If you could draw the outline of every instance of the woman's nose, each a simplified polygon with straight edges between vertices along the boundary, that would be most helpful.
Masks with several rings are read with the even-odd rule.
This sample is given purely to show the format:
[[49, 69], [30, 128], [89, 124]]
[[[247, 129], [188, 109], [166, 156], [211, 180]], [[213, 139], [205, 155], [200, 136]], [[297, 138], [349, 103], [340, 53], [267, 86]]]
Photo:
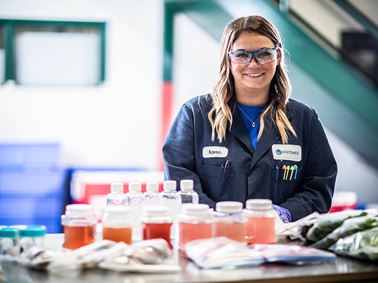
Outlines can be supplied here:
[[249, 62], [248, 66], [260, 66], [260, 65], [256, 58], [253, 56], [251, 61]]

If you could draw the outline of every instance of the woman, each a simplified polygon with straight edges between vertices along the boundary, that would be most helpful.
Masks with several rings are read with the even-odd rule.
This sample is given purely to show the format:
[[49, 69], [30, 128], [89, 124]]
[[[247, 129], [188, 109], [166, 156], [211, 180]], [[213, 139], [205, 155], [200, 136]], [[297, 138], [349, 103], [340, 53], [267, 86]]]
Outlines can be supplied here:
[[279, 33], [271, 23], [261, 16], [252, 16], [236, 19], [225, 28], [222, 39], [220, 72], [212, 93], [192, 99], [183, 105], [171, 128], [164, 145], [163, 150], [166, 179], [193, 179], [200, 201], [213, 207], [217, 201], [229, 200], [245, 202], [249, 199], [258, 198], [271, 199], [276, 210], [284, 222], [295, 221], [313, 212], [326, 213], [330, 208], [337, 171], [337, 165], [316, 111], [308, 106], [289, 98], [291, 90], [290, 84], [285, 68], [283, 45]]

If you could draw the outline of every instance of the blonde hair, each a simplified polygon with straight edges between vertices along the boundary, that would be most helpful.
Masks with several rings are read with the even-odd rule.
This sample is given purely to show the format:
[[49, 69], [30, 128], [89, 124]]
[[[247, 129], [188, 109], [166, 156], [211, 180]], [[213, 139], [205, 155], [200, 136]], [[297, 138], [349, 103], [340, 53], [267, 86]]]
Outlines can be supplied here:
[[221, 43], [221, 58], [219, 75], [214, 85], [212, 94], [212, 107], [208, 115], [208, 118], [212, 128], [212, 140], [214, 141], [216, 137], [220, 143], [225, 139], [227, 127], [231, 128], [233, 120], [232, 112], [235, 107], [234, 90], [234, 79], [231, 73], [231, 65], [228, 54], [237, 38], [244, 32], [258, 33], [267, 37], [278, 47], [281, 54], [281, 63], [277, 65], [275, 74], [270, 85], [270, 95], [267, 106], [260, 117], [260, 129], [258, 135], [259, 140], [264, 130], [264, 117], [269, 116], [275, 124], [281, 138], [282, 143], [287, 143], [289, 134], [296, 136], [296, 132], [289, 121], [286, 115], [286, 105], [291, 92], [291, 85], [286, 71], [283, 48], [281, 38], [276, 28], [267, 20], [261, 16], [250, 16], [248, 17], [242, 17], [235, 20], [228, 24], [224, 30]]

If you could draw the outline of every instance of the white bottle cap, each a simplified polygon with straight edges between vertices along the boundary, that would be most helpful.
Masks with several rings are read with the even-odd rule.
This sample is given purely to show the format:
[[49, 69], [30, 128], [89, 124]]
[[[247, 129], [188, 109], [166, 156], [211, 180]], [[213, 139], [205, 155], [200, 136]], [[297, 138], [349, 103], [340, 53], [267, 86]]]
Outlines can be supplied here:
[[130, 213], [130, 209], [129, 207], [117, 206], [107, 206], [105, 209], [104, 214], [111, 217], [128, 217], [129, 213]]
[[249, 209], [254, 210], [252, 209], [260, 210], [264, 210], [271, 209], [272, 207], [272, 201], [268, 199], [248, 199], [246, 203], [246, 208]]
[[157, 193], [159, 189], [159, 185], [158, 182], [148, 182], [146, 185], [146, 191], [149, 193]]
[[244, 205], [240, 202], [232, 201], [223, 201], [221, 202], [217, 202], [216, 205], [216, 210], [217, 212], [226, 213], [235, 213], [242, 212], [243, 206]]
[[193, 190], [193, 180], [181, 180], [180, 183], [180, 189], [183, 191], [189, 191]]
[[123, 187], [123, 183], [122, 183], [116, 182], [118, 183], [111, 183], [111, 187], [110, 191], [113, 193], [123, 193], [124, 189]]
[[202, 215], [209, 214], [209, 206], [206, 204], [183, 204], [182, 207], [182, 213], [188, 215]]
[[129, 185], [129, 192], [134, 193], [140, 193], [141, 191], [141, 183], [139, 182], [130, 182]]
[[147, 216], [170, 216], [170, 212], [168, 207], [166, 206], [145, 206], [144, 211], [144, 215]]
[[91, 205], [85, 204], [72, 204], [66, 206], [66, 210], [65, 214], [66, 216], [77, 217], [82, 217], [93, 216], [94, 214]]
[[176, 191], [176, 187], [177, 185], [176, 181], [172, 180], [166, 180], [168, 181], [164, 181], [164, 183], [163, 188], [165, 192], [174, 192]]

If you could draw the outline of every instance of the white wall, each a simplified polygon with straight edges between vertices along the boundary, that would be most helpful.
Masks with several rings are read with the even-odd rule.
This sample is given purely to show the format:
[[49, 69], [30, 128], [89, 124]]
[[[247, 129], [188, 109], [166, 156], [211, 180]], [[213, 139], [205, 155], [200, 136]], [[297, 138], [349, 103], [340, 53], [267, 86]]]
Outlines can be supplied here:
[[[162, 1], [154, 0], [106, 0], [64, 0], [60, 1], [44, 0], [0, 0], [0, 18], [16, 19], [55, 20], [68, 20], [79, 21], [84, 20], [103, 21], [107, 23], [107, 75], [105, 84], [98, 87], [29, 87], [10, 84], [0, 87], [0, 141], [60, 141], [63, 147], [63, 161], [64, 165], [117, 166], [139, 166], [153, 169], [158, 167], [159, 147], [161, 79], [162, 35]], [[143, 54], [143, 59], [137, 54]]]
[[217, 75], [220, 51], [219, 50], [219, 44], [215, 39], [210, 36], [184, 14], [179, 14], [175, 17], [174, 50], [174, 67], [173, 72], [174, 94], [174, 111], [173, 118], [182, 105], [186, 101], [195, 96], [202, 95], [210, 92]]

